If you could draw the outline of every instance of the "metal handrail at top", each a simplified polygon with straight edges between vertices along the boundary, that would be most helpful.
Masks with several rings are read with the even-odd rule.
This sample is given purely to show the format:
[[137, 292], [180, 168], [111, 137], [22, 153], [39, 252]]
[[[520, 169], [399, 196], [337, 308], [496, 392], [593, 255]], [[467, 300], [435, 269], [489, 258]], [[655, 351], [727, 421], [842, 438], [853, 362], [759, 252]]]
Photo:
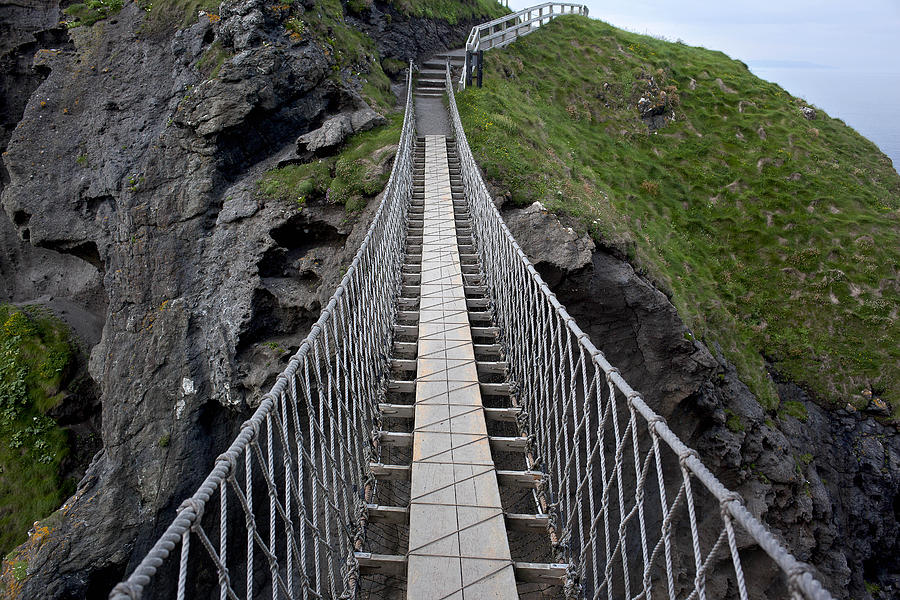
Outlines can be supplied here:
[[466, 84], [466, 73], [470, 72], [472, 63], [470, 59], [471, 54], [476, 52], [504, 46], [533, 31], [558, 16], [573, 14], [588, 16], [588, 6], [580, 4], [559, 2], [547, 2], [542, 4], [538, 4], [473, 27], [467, 39], [465, 48], [466, 52], [466, 65], [459, 85], [464, 88]]

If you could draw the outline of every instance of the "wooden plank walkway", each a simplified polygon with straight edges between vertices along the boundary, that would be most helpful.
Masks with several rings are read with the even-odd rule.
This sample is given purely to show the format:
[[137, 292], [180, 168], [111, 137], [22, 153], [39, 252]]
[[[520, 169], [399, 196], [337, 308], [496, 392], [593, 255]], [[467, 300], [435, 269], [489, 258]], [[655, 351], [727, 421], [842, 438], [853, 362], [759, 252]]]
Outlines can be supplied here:
[[425, 136], [425, 203], [421, 279], [421, 290], [411, 488], [407, 599], [413, 600], [432, 599], [463, 600], [513, 600], [518, 597], [495, 470], [490, 451], [464, 291], [456, 234], [445, 136]]

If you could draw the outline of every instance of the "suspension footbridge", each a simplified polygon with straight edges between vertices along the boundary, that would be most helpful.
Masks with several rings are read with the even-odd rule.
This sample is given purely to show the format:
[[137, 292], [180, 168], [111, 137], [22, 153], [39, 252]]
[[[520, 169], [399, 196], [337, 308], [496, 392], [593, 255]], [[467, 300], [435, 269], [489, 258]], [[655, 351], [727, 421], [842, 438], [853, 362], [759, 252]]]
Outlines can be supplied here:
[[[777, 598], [830, 599], [809, 566], [795, 559], [775, 536], [703, 464], [606, 359], [558, 301], [507, 229], [482, 180], [457, 112], [449, 56], [420, 75], [418, 87], [410, 64], [404, 121], [396, 159], [380, 205], [357, 255], [307, 338], [195, 493], [181, 505], [169, 527], [131, 574], [114, 588], [110, 598], [304, 598], [464, 599], [565, 598], [648, 599]], [[474, 28], [467, 50], [510, 42], [559, 14], [587, 11], [578, 5], [547, 3]], [[444, 134], [416, 131], [416, 105], [446, 94], [450, 104]]]

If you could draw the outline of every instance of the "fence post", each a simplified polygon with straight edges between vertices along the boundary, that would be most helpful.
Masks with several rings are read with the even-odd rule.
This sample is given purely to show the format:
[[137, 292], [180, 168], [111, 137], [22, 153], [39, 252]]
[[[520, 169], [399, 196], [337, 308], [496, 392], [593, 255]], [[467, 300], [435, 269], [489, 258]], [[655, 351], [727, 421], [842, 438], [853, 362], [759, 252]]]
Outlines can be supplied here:
[[474, 53], [468, 50], [467, 49], [466, 53], [464, 69], [465, 69], [465, 87], [471, 86], [472, 82], [472, 68], [474, 60]]
[[477, 87], [480, 88], [482, 87], [483, 75], [483, 61], [484, 51], [480, 49], [477, 54]]

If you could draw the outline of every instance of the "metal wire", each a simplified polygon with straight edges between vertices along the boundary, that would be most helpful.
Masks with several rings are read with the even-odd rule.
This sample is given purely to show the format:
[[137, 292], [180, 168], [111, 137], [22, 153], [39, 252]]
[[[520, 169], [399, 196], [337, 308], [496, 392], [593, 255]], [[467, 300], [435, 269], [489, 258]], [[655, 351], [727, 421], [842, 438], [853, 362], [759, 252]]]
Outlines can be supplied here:
[[169, 527], [128, 578], [115, 587], [109, 597], [118, 600], [141, 598], [147, 590], [155, 597], [208, 597], [217, 586], [221, 600], [265, 596], [275, 598], [342, 598], [354, 595], [360, 579], [353, 551], [366, 523], [359, 517], [373, 493], [369, 464], [381, 460], [370, 438], [379, 417], [377, 405], [389, 367], [396, 300], [400, 291], [408, 209], [411, 197], [415, 121], [410, 62], [405, 116], [396, 159], [382, 200], [366, 236], [338, 288], [304, 342], [226, 452], [217, 457], [214, 468], [191, 498], [184, 502]]
[[[546, 474], [560, 538], [557, 561], [570, 563], [569, 593], [587, 598], [630, 599], [657, 597], [697, 599], [790, 597], [829, 600], [831, 596], [814, 577], [809, 566], [795, 559], [764, 525], [746, 509], [740, 496], [726, 489], [627, 382], [581, 330], [531, 264], [504, 223], [484, 183], [470, 149], [458, 113], [448, 63], [446, 80], [452, 128], [456, 137], [464, 187], [470, 207], [474, 237], [509, 363], [511, 380], [516, 384], [539, 460]], [[754, 562], [752, 571], [744, 564], [752, 554]]]

